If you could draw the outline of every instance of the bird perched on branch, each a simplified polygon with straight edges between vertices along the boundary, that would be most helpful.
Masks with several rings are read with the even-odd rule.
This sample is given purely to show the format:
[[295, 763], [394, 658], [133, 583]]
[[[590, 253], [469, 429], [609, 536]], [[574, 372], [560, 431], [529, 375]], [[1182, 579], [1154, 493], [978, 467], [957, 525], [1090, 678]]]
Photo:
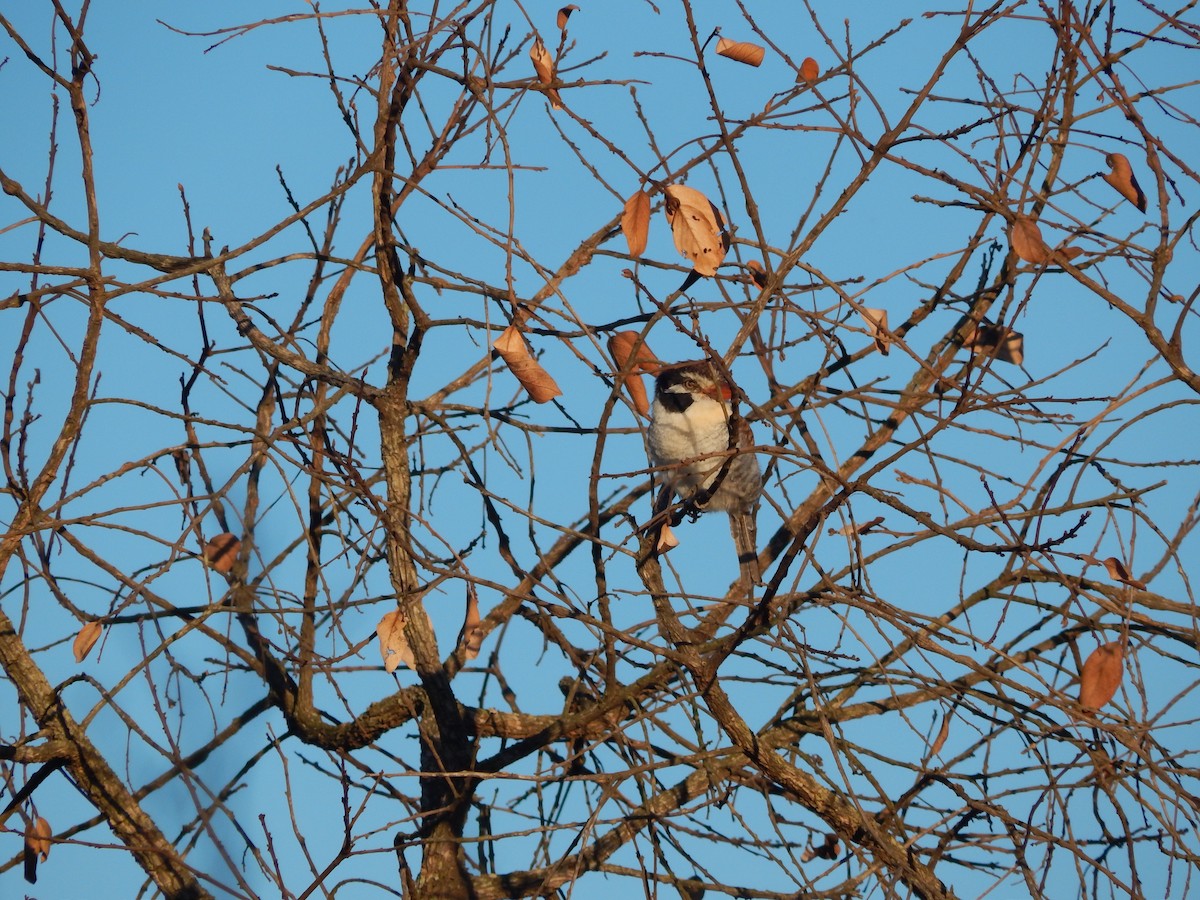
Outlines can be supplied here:
[[[702, 360], [661, 367], [657, 376], [648, 437], [652, 464], [664, 468], [663, 476], [669, 489], [686, 501], [693, 501], [695, 512], [722, 511], [728, 513], [742, 578], [758, 584], [756, 516], [763, 480], [753, 449], [754, 441], [749, 425], [740, 417], [731, 429], [733, 388], [709, 361]], [[670, 500], [669, 491], [658, 502], [663, 509]]]

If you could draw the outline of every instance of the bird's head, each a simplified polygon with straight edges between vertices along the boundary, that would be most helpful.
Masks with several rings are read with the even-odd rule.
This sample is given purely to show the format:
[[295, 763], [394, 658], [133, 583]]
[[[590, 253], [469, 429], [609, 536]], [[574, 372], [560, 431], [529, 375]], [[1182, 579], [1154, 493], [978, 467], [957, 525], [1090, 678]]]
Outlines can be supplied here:
[[681, 414], [695, 402], [707, 400], [723, 405], [729, 403], [733, 395], [732, 387], [717, 371], [709, 361], [701, 360], [662, 367], [656, 379], [656, 397], [667, 410]]

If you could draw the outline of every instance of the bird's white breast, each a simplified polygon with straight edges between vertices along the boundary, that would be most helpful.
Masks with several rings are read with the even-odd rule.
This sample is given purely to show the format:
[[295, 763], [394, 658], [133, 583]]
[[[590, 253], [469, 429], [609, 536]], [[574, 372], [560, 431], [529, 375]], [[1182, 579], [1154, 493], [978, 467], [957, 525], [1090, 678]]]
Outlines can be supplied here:
[[[691, 405], [682, 413], [668, 411], [656, 398], [652, 408], [653, 423], [648, 436], [652, 460], [656, 466], [676, 466], [664, 475], [681, 495], [688, 496], [714, 479], [725, 459], [724, 453], [729, 447], [728, 412], [725, 406], [706, 396], [697, 395]], [[677, 466], [682, 460], [695, 460], [686, 465]], [[711, 454], [708, 458], [694, 459]]]

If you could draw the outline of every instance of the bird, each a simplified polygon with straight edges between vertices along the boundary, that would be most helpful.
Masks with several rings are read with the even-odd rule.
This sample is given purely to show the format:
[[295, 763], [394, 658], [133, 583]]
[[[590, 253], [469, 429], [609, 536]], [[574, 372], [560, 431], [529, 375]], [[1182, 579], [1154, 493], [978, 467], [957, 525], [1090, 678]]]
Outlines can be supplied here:
[[754, 583], [760, 583], [757, 559], [756, 516], [763, 485], [750, 425], [739, 417], [732, 440], [731, 431], [733, 387], [707, 359], [662, 366], [657, 375], [648, 436], [651, 463], [663, 470], [663, 477], [669, 491], [660, 496], [659, 506], [664, 509], [672, 493], [694, 504], [694, 512], [723, 511], [729, 515], [731, 533], [739, 561], [740, 577]]

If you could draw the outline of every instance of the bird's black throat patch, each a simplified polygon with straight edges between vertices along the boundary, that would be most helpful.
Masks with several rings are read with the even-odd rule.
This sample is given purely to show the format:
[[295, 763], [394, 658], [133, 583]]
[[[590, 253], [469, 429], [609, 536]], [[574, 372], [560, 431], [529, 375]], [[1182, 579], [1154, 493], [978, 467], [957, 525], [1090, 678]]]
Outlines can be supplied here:
[[658, 401], [667, 411], [679, 414], [683, 413], [691, 406], [694, 401], [692, 394], [685, 392], [659, 391], [657, 397]]

